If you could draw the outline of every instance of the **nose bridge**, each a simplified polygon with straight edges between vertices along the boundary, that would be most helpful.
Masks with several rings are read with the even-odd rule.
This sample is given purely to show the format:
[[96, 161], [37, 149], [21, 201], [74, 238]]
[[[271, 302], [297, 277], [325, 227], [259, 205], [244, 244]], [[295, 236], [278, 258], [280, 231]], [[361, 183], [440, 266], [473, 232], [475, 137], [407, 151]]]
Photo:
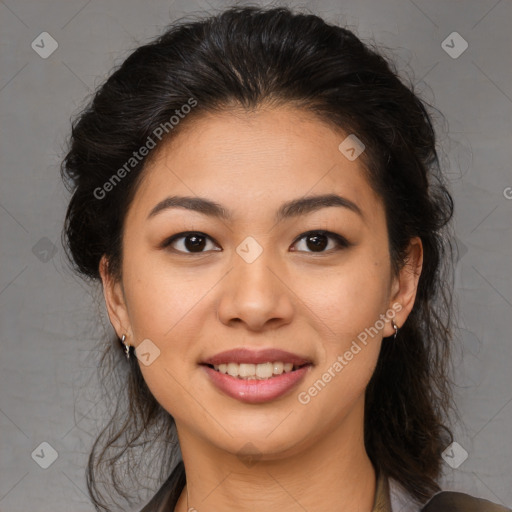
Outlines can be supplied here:
[[239, 295], [249, 294], [250, 295], [271, 295], [275, 287], [275, 276], [270, 270], [272, 263], [267, 255], [261, 255], [254, 261], [249, 263], [242, 259], [235, 263], [234, 273], [238, 278], [238, 282], [237, 291]]
[[270, 246], [270, 241], [268, 237], [258, 237], [258, 240], [251, 236], [247, 236], [236, 248], [236, 254], [233, 255], [233, 272], [239, 278], [241, 283], [244, 282], [254, 287], [273, 285], [269, 282], [265, 284], [265, 281], [270, 281], [273, 276], [268, 268], [277, 264]]
[[244, 297], [250, 300], [263, 300], [268, 301], [274, 295], [276, 290], [275, 276], [270, 270], [272, 263], [271, 251], [262, 247], [258, 249], [249, 241], [241, 244], [237, 249], [237, 254], [234, 258], [233, 278], [234, 280], [236, 296], [240, 299]]
[[271, 251], [259, 246], [259, 248], [250, 240], [245, 240], [237, 249], [237, 254], [234, 254], [233, 268], [223, 286], [218, 310], [219, 314], [219, 319], [225, 323], [229, 323], [232, 319], [237, 319], [245, 323], [252, 329], [259, 329], [269, 320], [279, 319], [283, 321], [288, 321], [292, 313], [292, 305], [287, 288], [277, 277], [279, 265], [275, 260]]

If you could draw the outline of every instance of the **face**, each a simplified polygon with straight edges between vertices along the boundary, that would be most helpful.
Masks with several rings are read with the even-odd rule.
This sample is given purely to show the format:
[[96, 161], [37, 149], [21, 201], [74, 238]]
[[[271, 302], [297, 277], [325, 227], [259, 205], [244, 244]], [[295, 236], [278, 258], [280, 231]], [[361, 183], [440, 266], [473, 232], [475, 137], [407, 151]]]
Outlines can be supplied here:
[[[338, 434], [361, 436], [365, 390], [377, 361], [383, 337], [394, 334], [391, 318], [401, 327], [412, 307], [421, 263], [421, 242], [412, 240], [410, 252], [414, 272], [409, 266], [399, 275], [392, 275], [384, 206], [367, 181], [361, 158], [350, 161], [337, 148], [347, 135], [303, 112], [283, 107], [248, 113], [207, 115], [196, 120], [162, 148], [147, 167], [124, 222], [122, 280], [114, 281], [101, 266], [108, 312], [118, 335], [127, 334], [127, 343], [136, 346], [141, 371], [154, 396], [176, 421], [180, 442], [193, 439], [223, 452], [236, 453], [249, 441], [263, 457], [273, 458], [299, 451], [325, 437]], [[214, 203], [186, 202], [175, 199], [181, 195]], [[302, 201], [327, 195], [322, 201]]]

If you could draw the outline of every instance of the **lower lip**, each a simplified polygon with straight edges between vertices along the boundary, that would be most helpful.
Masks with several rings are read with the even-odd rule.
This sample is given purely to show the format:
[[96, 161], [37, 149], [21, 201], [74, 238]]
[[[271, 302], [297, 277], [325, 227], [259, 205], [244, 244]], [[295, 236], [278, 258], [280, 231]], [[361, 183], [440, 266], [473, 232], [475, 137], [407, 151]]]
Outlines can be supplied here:
[[203, 364], [202, 367], [206, 372], [215, 386], [227, 395], [242, 402], [251, 403], [261, 403], [273, 400], [284, 395], [296, 386], [305, 376], [312, 365], [304, 366], [294, 371], [285, 373], [266, 379], [261, 380], [253, 379], [243, 380], [217, 371]]

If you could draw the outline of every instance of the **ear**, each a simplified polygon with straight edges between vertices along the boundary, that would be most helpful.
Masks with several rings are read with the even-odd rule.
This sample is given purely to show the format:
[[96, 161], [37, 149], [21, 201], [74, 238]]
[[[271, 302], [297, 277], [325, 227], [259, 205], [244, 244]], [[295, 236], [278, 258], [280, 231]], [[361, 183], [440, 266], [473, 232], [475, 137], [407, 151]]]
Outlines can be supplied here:
[[104, 298], [110, 321], [119, 338], [124, 334], [131, 335], [131, 328], [122, 285], [121, 281], [114, 278], [109, 270], [107, 257], [105, 255], [100, 259], [99, 270], [102, 282]]
[[[395, 323], [400, 328], [404, 324], [414, 305], [417, 292], [418, 284], [422, 269], [423, 263], [423, 246], [420, 237], [415, 237], [410, 240], [405, 263], [398, 275], [393, 277], [391, 296], [389, 306], [390, 309], [396, 312], [394, 319]], [[390, 322], [386, 322], [383, 334], [384, 338], [392, 335], [396, 332]]]

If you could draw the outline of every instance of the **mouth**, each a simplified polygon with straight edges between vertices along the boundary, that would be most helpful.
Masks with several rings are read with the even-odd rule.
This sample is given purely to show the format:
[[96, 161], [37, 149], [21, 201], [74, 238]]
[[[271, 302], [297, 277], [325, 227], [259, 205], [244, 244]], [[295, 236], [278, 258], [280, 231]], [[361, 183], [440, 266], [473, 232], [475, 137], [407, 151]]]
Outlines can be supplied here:
[[223, 352], [200, 362], [210, 381], [217, 390], [230, 397], [243, 402], [255, 404], [272, 401], [290, 393], [305, 377], [314, 365], [313, 361], [299, 355], [276, 349], [269, 349], [257, 351], [242, 348]]
[[288, 362], [277, 361], [256, 364], [246, 363], [239, 364], [234, 362], [224, 363], [218, 365], [206, 364], [206, 366], [222, 374], [226, 374], [234, 378], [242, 380], [266, 380], [286, 373], [290, 373], [311, 365], [311, 363], [295, 364]]
[[307, 365], [312, 365], [312, 361], [305, 357], [286, 351], [278, 349], [268, 349], [256, 350], [245, 348], [238, 348], [219, 353], [206, 359], [200, 363], [209, 367], [220, 373], [229, 375], [236, 378], [261, 380], [288, 373], [295, 371]]

